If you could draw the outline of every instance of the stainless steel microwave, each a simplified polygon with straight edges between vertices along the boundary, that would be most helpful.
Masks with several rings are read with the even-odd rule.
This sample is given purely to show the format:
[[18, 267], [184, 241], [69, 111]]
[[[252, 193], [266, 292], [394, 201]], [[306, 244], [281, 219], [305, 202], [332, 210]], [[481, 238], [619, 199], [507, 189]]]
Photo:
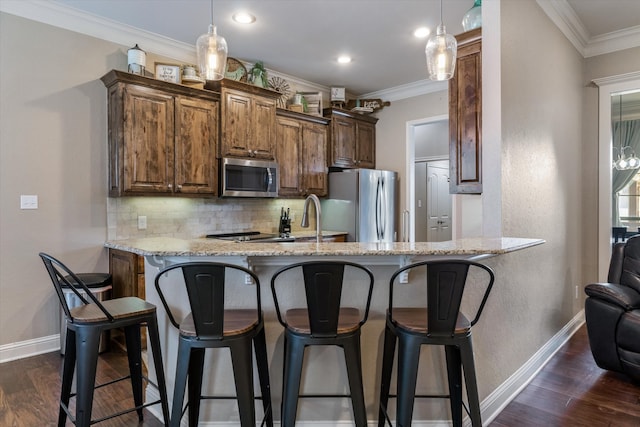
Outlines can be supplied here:
[[278, 177], [279, 171], [278, 164], [273, 161], [248, 159], [221, 158], [221, 181], [220, 197], [255, 197], [257, 198], [278, 197]]

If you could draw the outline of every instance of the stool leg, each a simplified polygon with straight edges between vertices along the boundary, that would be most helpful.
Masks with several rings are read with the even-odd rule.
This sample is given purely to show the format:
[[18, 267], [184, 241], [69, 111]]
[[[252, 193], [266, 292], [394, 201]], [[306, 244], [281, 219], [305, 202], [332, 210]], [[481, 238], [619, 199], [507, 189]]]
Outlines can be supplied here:
[[[135, 406], [140, 407], [143, 403], [142, 371], [141, 350], [141, 339], [140, 324], [132, 325], [124, 327], [130, 375]], [[143, 420], [142, 408], [136, 410], [139, 422]]]
[[64, 427], [66, 423], [67, 415], [66, 411], [63, 409], [62, 404], [68, 408], [71, 392], [74, 373], [76, 360], [76, 345], [75, 332], [67, 328], [65, 342], [65, 353], [63, 363], [62, 382], [60, 402], [61, 402], [58, 421], [58, 427]]
[[460, 350], [457, 346], [451, 345], [446, 345], [445, 350], [450, 399], [450, 405], [452, 417], [452, 423], [454, 427], [462, 427], [462, 380], [461, 363]]
[[301, 379], [305, 347], [304, 341], [291, 336], [287, 336], [285, 342], [285, 358], [281, 418], [282, 427], [294, 427], [297, 410], [298, 401], [298, 397]]
[[154, 314], [147, 323], [149, 341], [150, 341], [158, 389], [160, 396], [164, 424], [169, 426], [169, 409], [166, 388], [166, 382], [163, 363], [159, 334], [156, 315]]
[[477, 387], [477, 382], [474, 362], [473, 351], [471, 338], [469, 337], [460, 347], [462, 363], [464, 370], [465, 385], [467, 390], [467, 396], [469, 404], [470, 418], [471, 418], [473, 427], [482, 427], [481, 415], [479, 399]]
[[202, 386], [205, 349], [201, 348], [192, 347], [190, 352], [188, 380], [188, 411], [189, 427], [196, 427], [198, 424], [201, 400], [201, 392]]
[[239, 411], [241, 426], [246, 427], [255, 427], [255, 398], [253, 384], [252, 348], [250, 339], [242, 339], [240, 340], [235, 340], [230, 346]]
[[261, 327], [254, 339], [254, 347], [255, 351], [262, 398], [263, 408], [265, 415], [265, 422], [268, 427], [273, 427], [273, 418], [272, 403], [270, 389], [270, 384], [268, 366], [268, 362], [264, 327]]
[[344, 350], [348, 377], [354, 416], [356, 427], [367, 427], [367, 421], [366, 408], [364, 399], [363, 383], [360, 344], [360, 330], [344, 342], [342, 346]]
[[86, 327], [80, 326], [76, 331], [77, 382], [76, 409], [76, 427], [89, 427], [91, 422], [91, 418], [97, 365], [101, 330], [91, 327]]
[[384, 427], [386, 422], [386, 413], [387, 409], [390, 386], [396, 342], [396, 337], [392, 329], [388, 325], [385, 327], [382, 369], [380, 395], [380, 406], [378, 418], [378, 427]]
[[420, 342], [410, 336], [401, 333], [398, 337], [399, 341], [398, 357], [397, 412], [396, 427], [411, 427], [411, 422], [414, 403], [420, 352]]
[[177, 358], [177, 362], [174, 385], [174, 392], [173, 396], [171, 417], [170, 424], [171, 427], [179, 427], [181, 421], [185, 390], [189, 368], [189, 364], [191, 348], [188, 342], [182, 337], [180, 337]]

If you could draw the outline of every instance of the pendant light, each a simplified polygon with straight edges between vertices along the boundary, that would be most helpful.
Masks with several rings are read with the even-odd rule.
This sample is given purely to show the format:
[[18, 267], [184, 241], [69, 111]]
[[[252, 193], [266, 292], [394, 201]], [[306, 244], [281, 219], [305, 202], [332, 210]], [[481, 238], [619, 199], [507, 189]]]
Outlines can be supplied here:
[[452, 35], [446, 34], [446, 30], [442, 18], [442, 0], [440, 0], [440, 23], [437, 27], [436, 35], [428, 40], [425, 51], [426, 55], [427, 69], [430, 79], [439, 81], [451, 79], [454, 75], [457, 49], [457, 41]]
[[225, 74], [228, 50], [226, 41], [223, 37], [218, 35], [216, 28], [213, 22], [213, 0], [211, 0], [211, 23], [208, 28], [208, 33], [201, 35], [197, 40], [196, 44], [197, 58], [201, 76], [206, 80], [222, 80]]

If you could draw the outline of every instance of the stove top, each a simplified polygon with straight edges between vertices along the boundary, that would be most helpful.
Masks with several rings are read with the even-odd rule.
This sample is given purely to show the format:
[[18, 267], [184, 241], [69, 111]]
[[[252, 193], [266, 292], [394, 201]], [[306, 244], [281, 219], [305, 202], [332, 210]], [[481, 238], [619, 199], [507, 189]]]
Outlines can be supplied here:
[[245, 231], [243, 232], [237, 232], [219, 233], [206, 235], [206, 238], [212, 238], [231, 241], [242, 242], [249, 241], [272, 240], [278, 240], [287, 239], [287, 237], [284, 237], [277, 234], [262, 233], [258, 231]]

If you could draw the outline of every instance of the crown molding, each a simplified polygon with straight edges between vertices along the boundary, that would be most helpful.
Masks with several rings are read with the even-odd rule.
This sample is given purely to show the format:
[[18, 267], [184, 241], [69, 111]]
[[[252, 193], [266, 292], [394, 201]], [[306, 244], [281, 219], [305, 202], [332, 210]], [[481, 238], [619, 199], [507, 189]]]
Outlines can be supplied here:
[[584, 58], [589, 38], [588, 33], [573, 9], [566, 0], [536, 0], [537, 3], [552, 21]]
[[541, 8], [573, 45], [584, 58], [591, 57], [640, 46], [640, 26], [632, 27], [592, 37], [590, 37], [583, 24], [567, 1], [568, 0], [535, 0]]
[[448, 81], [434, 81], [426, 79], [374, 92], [367, 93], [360, 96], [362, 98], [379, 98], [390, 101], [396, 101], [426, 94], [448, 90]]
[[632, 27], [594, 37], [590, 39], [585, 54], [585, 58], [614, 52], [637, 47], [640, 47], [640, 25], [638, 26]]

